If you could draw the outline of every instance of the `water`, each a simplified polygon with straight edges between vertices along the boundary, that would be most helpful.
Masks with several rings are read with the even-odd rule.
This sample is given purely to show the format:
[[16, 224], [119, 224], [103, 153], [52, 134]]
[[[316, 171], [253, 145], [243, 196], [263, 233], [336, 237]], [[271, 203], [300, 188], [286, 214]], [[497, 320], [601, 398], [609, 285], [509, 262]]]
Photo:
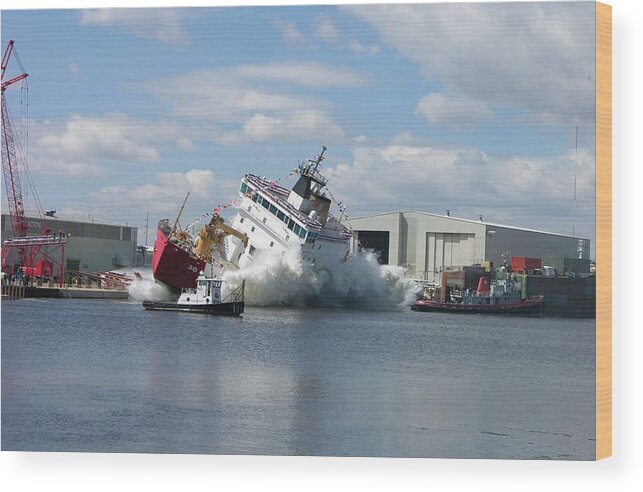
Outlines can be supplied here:
[[139, 302], [71, 300], [27, 300], [2, 302], [2, 450], [247, 454], [550, 459], [593, 459], [595, 442], [594, 415], [594, 320], [522, 318], [419, 313], [408, 310], [368, 311], [314, 308], [248, 307], [242, 319], [175, 313], [143, 311]]

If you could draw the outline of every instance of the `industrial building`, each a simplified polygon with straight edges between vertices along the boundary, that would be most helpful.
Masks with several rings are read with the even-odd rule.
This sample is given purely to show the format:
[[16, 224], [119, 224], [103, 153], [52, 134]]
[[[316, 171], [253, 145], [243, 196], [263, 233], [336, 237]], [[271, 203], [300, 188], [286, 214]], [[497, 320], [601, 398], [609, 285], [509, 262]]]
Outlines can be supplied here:
[[[119, 225], [104, 223], [96, 220], [84, 221], [63, 220], [59, 218], [48, 216], [44, 218], [34, 217], [26, 217], [29, 227], [26, 235], [33, 236], [41, 236], [47, 228], [51, 229], [51, 234], [68, 236], [65, 251], [64, 265], [66, 269], [86, 272], [107, 271], [127, 267], [133, 267], [136, 261], [137, 245], [137, 228], [125, 225]], [[1, 221], [2, 241], [12, 238], [11, 222], [9, 214], [2, 214]], [[9, 263], [13, 264], [17, 263], [17, 253], [13, 251], [14, 259], [10, 258]]]
[[379, 255], [380, 263], [406, 267], [408, 275], [416, 279], [435, 280], [440, 272], [451, 267], [459, 267], [480, 264], [489, 260], [495, 265], [501, 265], [506, 256], [589, 258], [590, 240], [571, 236], [454, 217], [414, 211], [381, 214], [351, 219], [351, 224], [362, 247], [375, 250]]

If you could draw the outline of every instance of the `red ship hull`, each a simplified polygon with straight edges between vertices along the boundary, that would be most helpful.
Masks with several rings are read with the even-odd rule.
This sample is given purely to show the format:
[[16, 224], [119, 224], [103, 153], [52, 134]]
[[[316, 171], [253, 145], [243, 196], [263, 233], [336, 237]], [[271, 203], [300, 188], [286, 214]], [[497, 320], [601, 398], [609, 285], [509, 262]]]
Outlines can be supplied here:
[[494, 304], [480, 304], [478, 305], [435, 301], [431, 300], [418, 300], [411, 308], [418, 311], [427, 311], [448, 312], [477, 314], [541, 314], [544, 309], [544, 300], [543, 296], [536, 296], [519, 301]]
[[167, 228], [167, 221], [161, 221], [158, 226], [156, 238], [154, 244], [154, 249], [152, 261], [152, 270], [155, 280], [167, 286], [173, 290], [178, 291], [184, 288], [195, 288], [197, 284], [197, 278], [200, 272], [204, 270], [206, 266], [206, 262], [193, 256], [168, 239]]

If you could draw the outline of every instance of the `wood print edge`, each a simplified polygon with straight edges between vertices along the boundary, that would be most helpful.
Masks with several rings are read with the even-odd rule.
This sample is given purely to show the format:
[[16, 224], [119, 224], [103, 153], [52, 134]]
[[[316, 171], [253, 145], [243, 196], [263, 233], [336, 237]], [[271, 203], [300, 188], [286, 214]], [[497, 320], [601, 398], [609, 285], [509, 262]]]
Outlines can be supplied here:
[[612, 259], [612, 173], [612, 10], [611, 6], [596, 2], [596, 242], [596, 300], [596, 460], [612, 456]]

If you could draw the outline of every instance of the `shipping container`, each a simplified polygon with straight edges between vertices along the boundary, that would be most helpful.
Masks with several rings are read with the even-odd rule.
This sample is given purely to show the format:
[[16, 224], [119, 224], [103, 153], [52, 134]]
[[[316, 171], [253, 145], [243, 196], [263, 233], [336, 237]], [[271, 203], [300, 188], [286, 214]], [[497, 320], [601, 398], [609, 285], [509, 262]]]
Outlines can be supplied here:
[[520, 273], [529, 272], [540, 268], [542, 264], [540, 258], [530, 257], [511, 257], [511, 268], [513, 272]]
[[543, 264], [554, 267], [558, 272], [559, 275], [575, 274], [585, 276], [590, 274], [591, 263], [591, 259], [581, 259], [572, 257], [552, 256], [545, 256], [543, 259]]

